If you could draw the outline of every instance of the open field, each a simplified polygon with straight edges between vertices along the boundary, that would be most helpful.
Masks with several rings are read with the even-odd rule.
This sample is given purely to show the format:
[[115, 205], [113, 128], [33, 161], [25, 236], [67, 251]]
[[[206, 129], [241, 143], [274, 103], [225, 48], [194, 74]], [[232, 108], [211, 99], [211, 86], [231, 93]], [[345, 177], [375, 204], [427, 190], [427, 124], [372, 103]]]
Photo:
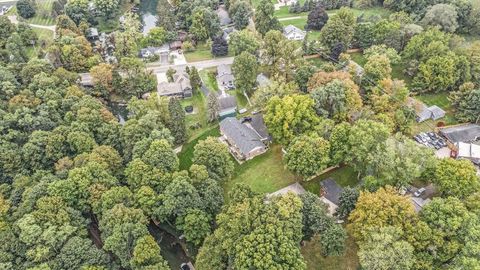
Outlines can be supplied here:
[[240, 165], [237, 162], [233, 177], [224, 184], [225, 195], [233, 188], [236, 183], [243, 183], [248, 185], [254, 191], [263, 194], [273, 192], [291, 184], [296, 181], [295, 176], [284, 167], [282, 159], [281, 145], [272, 145], [270, 149], [266, 153], [256, 157], [254, 159], [247, 161]]
[[335, 256], [323, 257], [321, 254], [321, 246], [319, 243], [319, 237], [315, 236], [311, 241], [306, 242], [305, 246], [301, 247], [301, 252], [307, 264], [307, 269], [312, 270], [354, 270], [358, 269], [359, 265], [357, 254], [358, 247], [351, 236], [347, 237], [345, 254], [342, 256]]

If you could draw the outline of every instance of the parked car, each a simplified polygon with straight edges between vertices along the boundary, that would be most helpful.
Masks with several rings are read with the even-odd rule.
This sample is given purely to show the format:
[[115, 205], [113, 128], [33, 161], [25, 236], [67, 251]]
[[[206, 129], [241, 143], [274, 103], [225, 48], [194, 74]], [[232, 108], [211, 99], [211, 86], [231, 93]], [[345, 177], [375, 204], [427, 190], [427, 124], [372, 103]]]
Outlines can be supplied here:
[[417, 190], [414, 194], [415, 197], [418, 197], [423, 194], [426, 190], [425, 188], [421, 188]]
[[244, 117], [243, 119], [242, 117], [241, 123], [250, 122], [252, 121], [252, 117]]

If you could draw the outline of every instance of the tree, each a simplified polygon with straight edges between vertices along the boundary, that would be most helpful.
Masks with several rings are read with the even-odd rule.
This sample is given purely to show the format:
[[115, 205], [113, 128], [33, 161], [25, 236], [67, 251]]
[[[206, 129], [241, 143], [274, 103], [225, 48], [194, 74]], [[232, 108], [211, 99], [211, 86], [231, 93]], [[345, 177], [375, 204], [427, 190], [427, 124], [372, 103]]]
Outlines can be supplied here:
[[229, 178], [233, 172], [234, 166], [232, 159], [230, 158], [230, 154], [228, 149], [226, 145], [222, 143], [213, 137], [208, 137], [207, 139], [200, 141], [196, 146], [195, 144], [192, 162], [199, 165], [204, 165], [207, 169], [210, 175], [214, 178], [220, 180]]
[[264, 65], [268, 65], [270, 69], [270, 75], [275, 76], [281, 76], [289, 80], [293, 78], [295, 70], [305, 62], [301, 61], [302, 52], [300, 44], [292, 40], [288, 40], [280, 31], [272, 30], [265, 34], [264, 39], [261, 62], [262, 61]]
[[303, 240], [311, 240], [314, 235], [318, 234], [322, 234], [329, 229], [330, 226], [335, 226], [334, 221], [328, 214], [327, 206], [320, 200], [318, 196], [310, 192], [306, 192], [300, 195], [302, 202], [302, 222], [303, 226], [302, 230], [303, 236]]
[[162, 46], [167, 40], [167, 36], [168, 34], [166, 30], [162, 27], [155, 27], [151, 29], [150, 29], [147, 35], [144, 39], [145, 45], [150, 46], [157, 46], [155, 47]]
[[349, 131], [348, 143], [350, 152], [350, 154], [345, 157], [345, 162], [353, 166], [356, 171], [360, 174], [364, 174], [368, 167], [368, 160], [372, 159], [374, 154], [383, 150], [385, 146], [385, 142], [389, 136], [389, 132], [386, 126], [380, 123], [370, 120], [359, 120]]
[[94, 0], [95, 7], [101, 12], [103, 13], [103, 15], [108, 17], [109, 18], [116, 12], [119, 6], [119, 0]]
[[211, 230], [210, 226], [211, 218], [204, 211], [197, 209], [188, 210], [185, 216], [181, 216], [177, 219], [176, 224], [177, 228], [183, 231], [187, 240], [187, 241], [191, 242], [197, 246], [200, 246], [205, 238], [210, 234]]
[[210, 38], [216, 37], [220, 30], [220, 25], [218, 15], [211, 10], [207, 8], [203, 7], [197, 7], [193, 10], [192, 17], [192, 23], [190, 29], [190, 33], [194, 36], [197, 41], [204, 41]]
[[248, 92], [252, 92], [252, 91], [256, 84], [256, 80], [258, 69], [258, 65], [256, 57], [247, 52], [243, 52], [234, 58], [234, 61], [232, 66], [232, 70], [235, 77], [235, 85], [237, 89], [244, 93]]
[[257, 108], [264, 108], [267, 104], [270, 99], [275, 96], [281, 98], [285, 96], [294, 94], [298, 92], [298, 86], [293, 82], [288, 82], [283, 78], [276, 78], [270, 82], [270, 84], [263, 87], [258, 88], [253, 94], [252, 100], [254, 104]]
[[208, 94], [207, 101], [207, 118], [208, 122], [213, 122], [218, 120], [219, 116], [219, 102], [216, 94], [211, 92]]
[[438, 164], [435, 171], [435, 177], [434, 181], [437, 185], [444, 196], [454, 196], [460, 198], [464, 198], [480, 189], [480, 180], [476, 173], [474, 165], [468, 160], [441, 159]]
[[277, 18], [274, 15], [274, 6], [272, 2], [268, 0], [261, 0], [259, 4], [256, 9], [255, 14], [254, 20], [256, 29], [263, 37], [266, 33], [271, 30], [281, 30], [281, 25]]
[[28, 19], [33, 17], [36, 13], [36, 4], [34, 1], [30, 0], [19, 0], [16, 4], [16, 8], [19, 15], [23, 18]]
[[[177, 174], [164, 190], [161, 197], [161, 206], [155, 209], [154, 217], [162, 222], [168, 222], [177, 220], [180, 217], [184, 216], [192, 209], [202, 208], [202, 201], [196, 189], [189, 181], [185, 174]], [[193, 236], [196, 233], [190, 232]]]
[[289, 95], [282, 98], [276, 97], [271, 98], [267, 104], [264, 119], [269, 131], [277, 142], [283, 145], [287, 145], [291, 141], [297, 136], [313, 131], [320, 121], [313, 108], [314, 102], [310, 97], [295, 94], [293, 95]]
[[451, 92], [449, 98], [452, 102], [452, 104], [455, 108], [456, 112], [456, 118], [461, 121], [468, 122], [476, 122], [480, 114], [480, 88], [474, 89], [475, 86], [471, 83], [463, 84], [458, 91]]
[[347, 238], [347, 234], [345, 229], [341, 225], [333, 224], [327, 228], [327, 230], [320, 234], [320, 241], [322, 248], [322, 256], [342, 256], [345, 252], [345, 242]]
[[480, 41], [474, 41], [466, 50], [466, 55], [469, 60], [470, 58], [472, 81], [479, 85], [480, 81]]
[[232, 15], [232, 19], [236, 29], [240, 30], [245, 29], [248, 25], [251, 17], [253, 13], [253, 11], [251, 7], [247, 2], [242, 0], [237, 0], [230, 8], [231, 13]]
[[345, 49], [349, 48], [353, 38], [356, 22], [355, 16], [351, 10], [347, 8], [342, 8], [336, 13], [331, 17], [322, 29], [320, 33], [320, 37], [319, 39], [320, 43], [324, 45], [331, 51], [335, 45], [340, 43], [345, 45]]
[[318, 88], [311, 92], [311, 96], [315, 103], [314, 108], [319, 116], [336, 120], [336, 121], [347, 120], [350, 116], [361, 108], [362, 103], [358, 87], [352, 81], [348, 80], [343, 81], [335, 80], [323, 86]]
[[380, 45], [374, 45], [365, 50], [364, 51], [364, 55], [366, 59], [369, 59], [371, 56], [376, 55], [383, 55], [387, 56], [391, 64], [397, 64], [400, 62], [401, 58], [400, 56], [394, 48], [387, 47], [386, 45], [382, 44]]
[[138, 44], [141, 39], [141, 33], [137, 30], [141, 28], [140, 21], [137, 14], [132, 12], [128, 12], [124, 14], [123, 31], [116, 31], [114, 34], [116, 47], [115, 52], [118, 58], [127, 57], [136, 57], [138, 53]]
[[380, 55], [374, 54], [369, 57], [364, 67], [365, 75], [368, 80], [369, 81], [365, 81], [367, 85], [375, 84], [380, 81], [384, 79], [390, 79], [392, 70], [391, 65], [389, 58], [385, 55]]
[[170, 269], [167, 263], [160, 254], [160, 248], [151, 235], [145, 235], [140, 238], [135, 242], [135, 246], [133, 249], [133, 255], [131, 259], [130, 264], [136, 269], [151, 269], [166, 270]]
[[348, 219], [350, 223], [346, 226], [350, 233], [351, 232], [357, 242], [361, 242], [367, 240], [371, 232], [383, 227], [390, 226], [395, 227], [403, 231], [415, 221], [416, 215], [414, 207], [409, 198], [398, 194], [396, 190], [389, 186], [385, 188], [381, 188], [374, 193], [366, 191], [361, 191], [356, 204], [355, 210], [352, 211]]
[[213, 39], [211, 50], [212, 55], [216, 57], [222, 56], [226, 56], [228, 53], [228, 45], [227, 41], [222, 37], [224, 36], [219, 35]]
[[173, 82], [174, 80], [173, 76], [175, 75], [177, 71], [174, 69], [170, 67], [169, 67], [166, 73], [167, 78], [168, 82]]
[[342, 122], [334, 126], [331, 132], [330, 137], [331, 160], [333, 164], [341, 164], [345, 162], [347, 157], [350, 152], [350, 145], [349, 141], [351, 128], [351, 125], [346, 122]]
[[330, 161], [329, 155], [330, 147], [329, 142], [315, 134], [311, 135], [304, 135], [294, 138], [287, 148], [287, 152], [284, 156], [287, 168], [295, 173], [307, 178], [316, 175], [327, 167]]
[[150, 145], [146, 151], [142, 156], [142, 160], [147, 164], [154, 167], [158, 168], [165, 172], [175, 172], [178, 168], [179, 162], [177, 157], [168, 141], [164, 139], [159, 139], [161, 140], [156, 140], [152, 141]]
[[15, 26], [11, 23], [7, 16], [1, 16], [0, 19], [0, 46], [3, 47], [5, 46], [6, 41], [15, 30]]
[[234, 55], [238, 55], [243, 52], [247, 52], [251, 54], [256, 55], [257, 51], [260, 47], [260, 41], [255, 32], [246, 29], [239, 31], [235, 32], [230, 35], [229, 44], [229, 49]]
[[370, 233], [365, 241], [361, 243], [358, 253], [360, 264], [364, 269], [379, 269], [404, 270], [412, 269], [414, 262], [413, 247], [407, 242], [401, 239], [402, 231], [396, 227], [387, 226], [385, 227], [381, 227]]
[[175, 138], [175, 144], [180, 145], [186, 142], [187, 138], [187, 134], [185, 118], [185, 112], [182, 107], [178, 99], [172, 97], [169, 102], [169, 107], [170, 121], [169, 128], [173, 137]]
[[142, 60], [137, 58], [124, 57], [120, 59], [119, 69], [121, 70], [122, 74], [118, 80], [114, 82], [115, 89], [121, 89], [122, 94], [128, 97], [135, 97], [140, 98], [144, 94], [152, 91], [156, 89], [156, 84], [155, 75], [145, 69], [145, 64]]
[[454, 33], [459, 26], [457, 21], [458, 15], [455, 6], [448, 4], [437, 4], [429, 7], [425, 15], [422, 20], [422, 23], [426, 26], [438, 26], [442, 30], [446, 32]]
[[297, 70], [295, 74], [294, 79], [296, 83], [302, 92], [306, 93], [307, 89], [308, 81], [317, 70], [316, 66], [310, 65], [301, 65]]
[[7, 52], [9, 55], [9, 59], [11, 63], [22, 63], [27, 61], [28, 57], [27, 55], [25, 46], [19, 34], [17, 33], [13, 33], [7, 40], [6, 45], [5, 47]]
[[454, 86], [458, 79], [457, 66], [457, 57], [454, 53], [450, 52], [446, 55], [442, 56], [435, 56], [429, 59], [425, 62], [420, 64], [418, 69], [418, 73], [414, 79], [414, 86], [424, 91], [432, 92], [436, 92], [445, 91], [450, 89]]
[[319, 4], [317, 4], [313, 10], [309, 12], [307, 20], [307, 23], [306, 28], [309, 30], [316, 30], [320, 31], [328, 21], [329, 17], [323, 5]]
[[66, 5], [65, 8], [65, 13], [78, 25], [82, 21], [87, 21], [89, 20], [91, 15], [89, 9], [89, 1], [85, 0], [69, 0]]
[[190, 68], [188, 73], [191, 85], [194, 90], [199, 90], [202, 85], [202, 81], [200, 76], [196, 67], [194, 67], [194, 66]]
[[111, 93], [113, 90], [112, 86], [113, 80], [113, 68], [114, 67], [109, 64], [103, 63], [98, 64], [100, 65], [95, 66], [90, 69], [90, 73], [92, 77], [92, 80], [95, 86], [99, 88], [101, 93]]
[[347, 218], [354, 209], [359, 196], [359, 190], [355, 188], [345, 187], [347, 188], [344, 188], [340, 195], [339, 200], [339, 204], [337, 209], [336, 214], [338, 217], [343, 219]]

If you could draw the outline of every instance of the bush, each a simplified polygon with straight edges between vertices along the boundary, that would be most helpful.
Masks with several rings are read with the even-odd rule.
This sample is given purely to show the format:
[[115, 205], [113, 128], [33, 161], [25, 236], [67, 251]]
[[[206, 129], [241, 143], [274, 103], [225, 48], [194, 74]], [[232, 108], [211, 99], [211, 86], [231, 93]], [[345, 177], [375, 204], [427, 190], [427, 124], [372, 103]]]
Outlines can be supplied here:
[[17, 11], [18, 15], [25, 19], [32, 18], [36, 13], [36, 6], [34, 1], [28, 0], [19, 0], [16, 4]]

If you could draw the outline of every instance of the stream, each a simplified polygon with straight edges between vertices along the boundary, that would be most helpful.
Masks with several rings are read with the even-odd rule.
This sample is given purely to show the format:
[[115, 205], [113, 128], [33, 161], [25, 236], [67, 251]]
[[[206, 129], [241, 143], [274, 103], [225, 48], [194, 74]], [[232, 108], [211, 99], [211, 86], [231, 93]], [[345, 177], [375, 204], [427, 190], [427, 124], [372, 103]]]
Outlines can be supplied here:
[[167, 261], [171, 269], [180, 269], [181, 264], [189, 262], [191, 260], [185, 253], [183, 249], [177, 241], [176, 237], [170, 233], [166, 230], [157, 225], [153, 222], [150, 222], [148, 229], [150, 233], [155, 239], [161, 249], [161, 254], [163, 258]]
[[144, 0], [140, 2], [140, 10], [139, 8], [140, 15], [142, 19], [143, 29], [143, 35], [146, 36], [151, 29], [155, 27], [156, 27], [157, 17], [157, 8], [158, 0]]

